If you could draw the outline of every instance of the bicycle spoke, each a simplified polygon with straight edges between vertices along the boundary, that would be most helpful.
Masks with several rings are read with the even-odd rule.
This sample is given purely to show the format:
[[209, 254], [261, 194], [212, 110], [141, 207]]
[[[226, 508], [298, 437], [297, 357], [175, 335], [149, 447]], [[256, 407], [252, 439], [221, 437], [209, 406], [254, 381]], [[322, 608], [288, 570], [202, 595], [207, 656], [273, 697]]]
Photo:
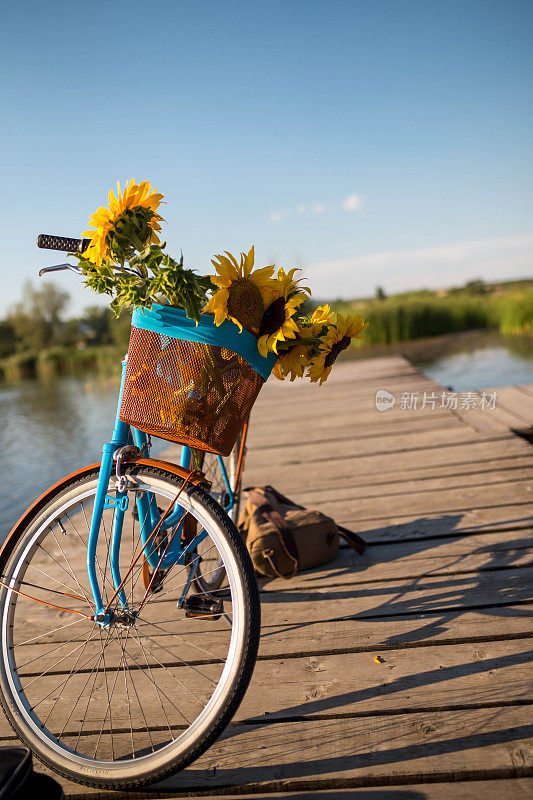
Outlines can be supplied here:
[[166, 710], [161, 697], [161, 693], [158, 685], [154, 678], [151, 666], [150, 666], [146, 652], [140, 636], [134, 629], [133, 634], [142, 650], [148, 671], [149, 671], [150, 677], [156, 689], [158, 697], [162, 712], [165, 718], [171, 739], [173, 738], [173, 734]]
[[[145, 726], [152, 749], [152, 752], [155, 752], [155, 750], [150, 730], [146, 718], [142, 704], [141, 704], [137, 690], [130, 674], [130, 680], [132, 684], [132, 687], [135, 693], [138, 705], [145, 724]], [[125, 665], [126, 656], [127, 652], [126, 643], [123, 645], [124, 651], [124, 663]], [[130, 708], [129, 693], [128, 695], [128, 710], [130, 714], [130, 723], [131, 721], [131, 715]], [[127, 678], [126, 671], [124, 671], [124, 676], [126, 685], [127, 687]], [[129, 631], [127, 631], [126, 642], [127, 642]], [[137, 663], [132, 658], [131, 660]]]
[[[92, 694], [94, 690], [98, 674], [97, 670], [103, 658], [104, 651], [105, 647], [102, 647], [102, 651], [84, 687], [84, 690], [89, 682], [91, 676], [94, 673], [93, 683], [91, 692], [88, 693], [87, 701], [83, 717], [74, 747], [75, 751], [77, 749], [86, 718]], [[71, 713], [72, 714], [77, 704], [77, 700]], [[79, 697], [83, 696], [83, 691]]]
[[[66, 686], [68, 682], [74, 673], [79, 662], [83, 654], [84, 650], [92, 639], [92, 638], [87, 639], [72, 668], [63, 685]], [[45, 725], [48, 721], [48, 720], [52, 714], [58, 702], [61, 695], [59, 693], [44, 721]]]
[[[195, 667], [191, 665], [180, 657], [173, 653], [147, 634], [147, 633], [142, 634], [150, 641], [164, 651], [171, 655], [174, 659], [178, 658], [178, 660], [190, 669], [191, 669], [213, 683], [212, 679], [210, 679], [206, 676], [199, 670]], [[217, 658], [214, 654], [210, 654], [217, 660], [222, 660]], [[158, 625], [153, 627], [159, 627]], [[209, 651], [203, 651], [207, 653]]]
[[[186, 718], [182, 711], [178, 708], [168, 696], [166, 693], [161, 690], [162, 693], [165, 698], [170, 702], [173, 707], [183, 718], [186, 721], [187, 725], [190, 725], [190, 721]], [[132, 662], [138, 666], [139, 666], [135, 659], [130, 655]], [[161, 665], [164, 669], [164, 665], [161, 664]], [[154, 681], [154, 685], [158, 685], [155, 683]], [[179, 681], [176, 682], [180, 683]], [[149, 680], [151, 680], [150, 677]]]
[[[108, 708], [110, 708], [111, 703], [107, 673], [105, 657], [105, 650], [102, 645], [102, 631], [99, 629], [100, 640], [104, 672], [104, 677], [108, 702]], [[111, 711], [110, 714], [110, 724], [111, 746], [113, 760], [115, 757], [114, 744], [112, 732], [112, 722]], [[95, 759], [101, 735], [105, 726], [105, 716], [104, 718], [99, 737], [96, 744], [94, 754]]]
[[70, 562], [67, 558], [60, 544], [52, 530], [52, 534], [56, 543], [60, 550], [67, 565], [68, 570], [74, 579], [76, 583], [79, 587], [86, 600], [89, 602], [87, 595], [71, 567]]
[[[32, 564], [32, 568], [39, 572], [49, 579], [54, 581], [65, 588], [72, 592], [76, 591], [75, 587], [70, 586], [61, 581], [57, 578], [52, 576], [44, 570], [36, 565]], [[53, 561], [64, 572], [68, 575], [68, 573], [62, 566], [46, 549], [39, 545], [39, 549]], [[87, 596], [86, 596], [84, 592], [84, 599], [89, 603]], [[83, 588], [80, 586], [83, 592]]]
[[22, 642], [17, 642], [17, 647], [33, 643], [39, 639], [65, 629], [71, 627], [76, 624], [80, 624], [82, 622], [87, 620], [76, 619], [71, 622], [59, 627], [48, 630]]
[[51, 654], [59, 650], [68, 645], [78, 641], [83, 634], [80, 634], [79, 636], [59, 644], [44, 653], [38, 655], [28, 661], [18, 665], [19, 670], [23, 669], [30, 664]]

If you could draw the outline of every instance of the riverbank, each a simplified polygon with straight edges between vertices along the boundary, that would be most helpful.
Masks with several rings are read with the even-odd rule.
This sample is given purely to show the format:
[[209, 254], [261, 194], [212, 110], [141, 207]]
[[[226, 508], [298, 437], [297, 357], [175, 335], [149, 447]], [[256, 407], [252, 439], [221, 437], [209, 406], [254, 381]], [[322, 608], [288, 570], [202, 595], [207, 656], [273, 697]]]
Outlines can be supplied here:
[[[342, 314], [360, 312], [370, 323], [360, 340], [354, 339], [348, 356], [365, 358], [386, 355], [403, 355], [412, 360], [438, 355], [459, 340], [452, 337], [484, 334], [509, 337], [509, 347], [514, 347], [513, 341], [533, 342], [533, 281], [523, 280], [507, 284], [484, 284], [479, 281], [460, 289], [451, 289], [445, 294], [427, 291], [412, 292], [374, 300], [338, 301], [331, 305]], [[86, 315], [82, 325], [101, 338], [80, 340], [80, 330], [70, 345], [65, 338], [58, 344], [39, 351], [23, 349], [0, 360], [0, 380], [11, 382], [27, 378], [46, 378], [52, 375], [74, 375], [93, 372], [105, 378], [118, 376], [129, 336], [129, 319], [125, 316], [113, 321], [108, 310], [96, 315]], [[114, 343], [96, 345], [95, 341]]]
[[[120, 365], [125, 352], [124, 346], [102, 345], [82, 349], [52, 348], [39, 353], [21, 353], [0, 361], [0, 381], [7, 385], [14, 384], [22, 380], [31, 379], [47, 380], [59, 376], [71, 376], [83, 378], [87, 392], [119, 385]], [[473, 353], [491, 348], [499, 348], [526, 359], [533, 359], [533, 336], [504, 336], [496, 331], [481, 329], [433, 336], [385, 344], [366, 345], [363, 340], [340, 355], [341, 360], [376, 358], [394, 356], [404, 356], [424, 371], [426, 365], [436, 360], [462, 353]]]
[[443, 356], [461, 352], [472, 351], [485, 347], [504, 346], [512, 352], [520, 353], [533, 356], [533, 337], [527, 336], [505, 336], [494, 330], [477, 329], [467, 331], [438, 335], [411, 340], [385, 344], [366, 345], [362, 343], [349, 349], [342, 354], [341, 358], [350, 359], [363, 359], [398, 355], [403, 356], [416, 363], [433, 360]]
[[124, 355], [124, 348], [112, 345], [101, 345], [82, 348], [66, 347], [53, 347], [37, 352], [26, 351], [14, 354], [0, 361], [0, 379], [9, 383], [29, 378], [46, 378], [53, 375], [73, 375], [91, 372], [100, 374], [104, 377], [120, 375], [120, 364]]
[[333, 304], [334, 309], [343, 314], [357, 312], [370, 322], [360, 342], [360, 346], [377, 345], [387, 345], [435, 336], [472, 330], [494, 330], [503, 335], [516, 336], [533, 336], [533, 284], [523, 280], [520, 285], [504, 288], [500, 285], [487, 286], [481, 283], [475, 290], [466, 288], [450, 291], [444, 295], [427, 291], [414, 292], [368, 301], [338, 301]]

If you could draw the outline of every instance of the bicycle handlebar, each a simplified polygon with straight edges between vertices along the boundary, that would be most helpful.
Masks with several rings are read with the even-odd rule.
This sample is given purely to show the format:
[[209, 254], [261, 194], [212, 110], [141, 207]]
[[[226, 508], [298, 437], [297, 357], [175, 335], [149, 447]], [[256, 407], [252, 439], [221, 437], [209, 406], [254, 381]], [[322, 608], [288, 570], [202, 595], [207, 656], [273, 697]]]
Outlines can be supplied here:
[[67, 263], [63, 264], [57, 265], [41, 268], [38, 273], [40, 278], [47, 273], [56, 271], [69, 270], [74, 272], [79, 275], [83, 274], [82, 270], [78, 266]]
[[81, 239], [57, 236], [46, 234], [40, 234], [37, 238], [37, 246], [42, 249], [58, 250], [61, 251], [74, 253], [75, 252], [83, 253], [87, 248], [90, 242], [90, 239]]

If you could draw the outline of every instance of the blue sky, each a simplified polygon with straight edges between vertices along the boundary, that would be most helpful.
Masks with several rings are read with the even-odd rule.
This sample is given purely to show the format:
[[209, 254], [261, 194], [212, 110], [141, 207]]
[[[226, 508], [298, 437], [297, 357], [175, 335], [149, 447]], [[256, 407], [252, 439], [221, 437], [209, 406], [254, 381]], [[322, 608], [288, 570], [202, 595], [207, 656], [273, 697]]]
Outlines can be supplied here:
[[[532, 3], [515, 0], [385, 0], [202, 1], [161, 0], [157, 3], [94, 0], [90, 5], [52, 0], [47, 3], [4, 0], [0, 7], [1, 90], [0, 167], [2, 186], [0, 225], [0, 315], [19, 298], [23, 282], [40, 267], [62, 259], [34, 246], [39, 231], [78, 236], [117, 180], [149, 178], [166, 196], [166, 237], [170, 252], [184, 251], [185, 261], [202, 272], [210, 272], [210, 257], [221, 250], [240, 251], [255, 243], [258, 264], [303, 265], [318, 298], [371, 295], [378, 283], [391, 292], [406, 288], [444, 286], [479, 276], [491, 279], [529, 275], [533, 264], [532, 181]], [[58, 280], [72, 295], [72, 312], [96, 301], [96, 296], [78, 286], [73, 275]]]

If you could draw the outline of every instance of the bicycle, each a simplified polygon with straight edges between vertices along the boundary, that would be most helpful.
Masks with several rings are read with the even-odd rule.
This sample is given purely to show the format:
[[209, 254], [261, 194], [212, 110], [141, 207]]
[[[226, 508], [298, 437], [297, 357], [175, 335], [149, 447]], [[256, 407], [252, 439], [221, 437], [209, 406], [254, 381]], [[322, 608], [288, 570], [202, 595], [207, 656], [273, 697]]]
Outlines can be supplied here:
[[[1, 629], [0, 702], [14, 731], [48, 766], [65, 777], [91, 786], [128, 789], [154, 782], [187, 766], [206, 750], [224, 730], [240, 704], [249, 683], [257, 655], [260, 627], [260, 608], [257, 584], [248, 552], [234, 524], [244, 460], [246, 429], [242, 432], [234, 453], [226, 462], [183, 445], [180, 465], [150, 458], [151, 436], [119, 418], [127, 366], [124, 360], [116, 419], [110, 442], [104, 443], [101, 463], [90, 465], [60, 480], [35, 501], [16, 524], [0, 550], [0, 599]], [[71, 252], [84, 247], [84, 240], [40, 236], [39, 246]], [[80, 274], [80, 269], [68, 263], [42, 269], [39, 274], [66, 269]], [[204, 473], [216, 467], [220, 476], [210, 484]]]

